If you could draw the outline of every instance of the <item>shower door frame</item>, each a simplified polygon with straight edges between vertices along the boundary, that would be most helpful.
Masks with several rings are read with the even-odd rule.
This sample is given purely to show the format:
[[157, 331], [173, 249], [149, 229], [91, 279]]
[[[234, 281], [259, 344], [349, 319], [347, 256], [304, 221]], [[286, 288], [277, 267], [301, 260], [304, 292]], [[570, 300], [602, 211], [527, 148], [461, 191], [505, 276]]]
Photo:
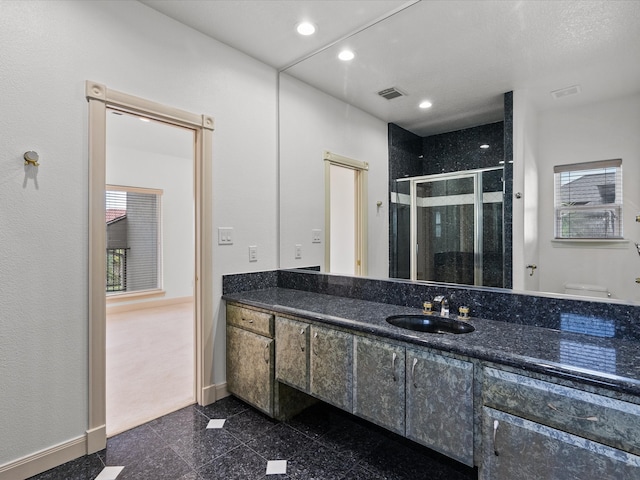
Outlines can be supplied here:
[[[410, 273], [410, 279], [417, 282], [418, 243], [418, 231], [417, 188], [418, 184], [435, 181], [452, 180], [472, 177], [474, 186], [474, 286], [483, 286], [483, 258], [482, 254], [483, 240], [483, 215], [482, 211], [483, 201], [483, 186], [482, 173], [490, 171], [504, 170], [502, 166], [460, 171], [407, 178], [410, 183], [410, 240], [411, 244]], [[502, 203], [504, 209], [504, 195]], [[503, 196], [504, 194], [504, 181], [503, 183]]]

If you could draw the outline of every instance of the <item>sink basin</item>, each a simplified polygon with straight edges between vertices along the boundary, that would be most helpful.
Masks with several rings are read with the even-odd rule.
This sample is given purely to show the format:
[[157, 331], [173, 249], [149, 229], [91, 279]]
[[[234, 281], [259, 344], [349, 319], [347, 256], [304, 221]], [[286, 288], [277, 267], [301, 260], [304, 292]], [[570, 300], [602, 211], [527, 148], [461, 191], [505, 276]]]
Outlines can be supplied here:
[[451, 333], [456, 334], [469, 333], [475, 330], [473, 326], [465, 322], [449, 318], [436, 315], [396, 315], [385, 318], [387, 322], [398, 327], [421, 332], [436, 333]]

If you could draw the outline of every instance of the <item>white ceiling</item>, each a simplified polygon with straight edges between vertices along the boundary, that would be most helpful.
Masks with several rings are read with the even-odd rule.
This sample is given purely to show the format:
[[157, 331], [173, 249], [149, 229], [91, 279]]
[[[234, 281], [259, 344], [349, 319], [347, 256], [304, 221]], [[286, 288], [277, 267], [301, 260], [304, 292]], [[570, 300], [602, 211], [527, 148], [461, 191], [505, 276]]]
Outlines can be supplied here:
[[[139, 0], [145, 4], [175, 19], [386, 121], [395, 123], [422, 136], [502, 120], [502, 93], [516, 89], [527, 89], [537, 109], [593, 102], [640, 91], [640, 0], [559, 0], [551, 1], [461, 0], [423, 1], [377, 0]], [[294, 27], [302, 20], [310, 20], [318, 26], [318, 32], [311, 38], [298, 36]], [[550, 91], [577, 84], [582, 87], [579, 95], [553, 100]], [[378, 91], [391, 86], [400, 88], [408, 96], [390, 100], [377, 96]], [[357, 58], [346, 63], [337, 60], [337, 54], [344, 46], [354, 50]], [[427, 98], [434, 104], [430, 110], [419, 110], [416, 104]]]

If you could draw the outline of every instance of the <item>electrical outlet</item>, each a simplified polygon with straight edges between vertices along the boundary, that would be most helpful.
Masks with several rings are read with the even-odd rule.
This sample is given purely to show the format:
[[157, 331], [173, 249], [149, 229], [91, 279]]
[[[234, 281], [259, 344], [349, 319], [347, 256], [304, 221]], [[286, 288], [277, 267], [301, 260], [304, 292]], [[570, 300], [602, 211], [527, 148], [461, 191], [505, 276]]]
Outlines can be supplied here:
[[233, 244], [233, 227], [218, 227], [218, 245], [229, 245]]
[[321, 230], [319, 229], [313, 229], [312, 232], [312, 243], [321, 243]]
[[302, 245], [300, 244], [296, 244], [295, 247], [295, 259], [301, 259], [302, 257]]
[[253, 245], [255, 246], [249, 246], [249, 261], [252, 262], [256, 262], [257, 260], [257, 246]]

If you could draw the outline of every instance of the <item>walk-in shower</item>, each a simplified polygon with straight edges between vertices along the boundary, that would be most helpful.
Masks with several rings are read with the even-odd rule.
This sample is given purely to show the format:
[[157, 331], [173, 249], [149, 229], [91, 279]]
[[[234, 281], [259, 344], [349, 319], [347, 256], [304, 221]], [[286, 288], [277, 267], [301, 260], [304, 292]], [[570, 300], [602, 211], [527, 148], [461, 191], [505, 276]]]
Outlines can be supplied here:
[[398, 179], [393, 182], [391, 197], [392, 218], [391, 267], [391, 277], [462, 284], [504, 287], [503, 200], [503, 167]]

